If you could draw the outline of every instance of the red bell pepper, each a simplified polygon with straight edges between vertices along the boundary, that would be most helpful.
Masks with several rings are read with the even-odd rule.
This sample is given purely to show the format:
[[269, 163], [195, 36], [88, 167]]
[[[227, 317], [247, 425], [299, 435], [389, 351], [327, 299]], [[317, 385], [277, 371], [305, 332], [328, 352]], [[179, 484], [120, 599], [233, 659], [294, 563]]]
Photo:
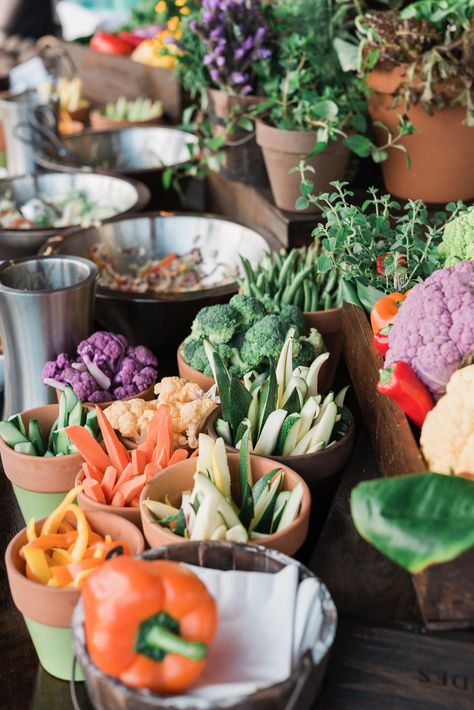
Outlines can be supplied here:
[[143, 37], [140, 37], [131, 32], [124, 30], [120, 30], [117, 36], [124, 41], [129, 43], [134, 49], [143, 42]]
[[392, 324], [384, 328], [373, 335], [373, 341], [376, 348], [381, 355], [385, 358], [389, 348], [389, 341], [388, 343], [389, 334]]
[[404, 412], [418, 427], [422, 426], [427, 414], [435, 406], [431, 394], [427, 388], [418, 377], [410, 365], [402, 361], [397, 361], [384, 369], [380, 370], [380, 378], [377, 387], [377, 391], [393, 399], [401, 408]]
[[134, 47], [131, 43], [120, 38], [116, 35], [109, 33], [98, 31], [94, 33], [89, 45], [90, 48], [98, 52], [106, 54], [127, 56], [131, 54], [134, 48]]
[[[380, 255], [376, 260], [376, 273], [379, 275], [385, 275], [385, 270], [384, 262], [391, 254], [387, 252]], [[399, 253], [397, 260], [397, 265], [401, 267], [407, 267], [407, 259], [405, 255]]]

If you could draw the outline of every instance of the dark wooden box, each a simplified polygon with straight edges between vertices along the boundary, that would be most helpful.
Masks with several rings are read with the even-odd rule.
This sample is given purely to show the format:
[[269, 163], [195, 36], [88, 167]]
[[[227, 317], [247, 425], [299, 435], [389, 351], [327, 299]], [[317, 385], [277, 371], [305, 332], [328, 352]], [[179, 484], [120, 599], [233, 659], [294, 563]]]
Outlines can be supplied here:
[[[377, 393], [378, 370], [383, 366], [383, 360], [373, 345], [371, 327], [363, 309], [345, 303], [343, 311], [344, 348], [345, 360], [365, 421], [376, 454], [378, 467], [383, 476], [389, 476], [422, 472], [427, 468], [408, 420], [402, 410], [390, 399]], [[412, 577], [424, 623], [429, 628], [436, 629], [463, 628], [474, 626], [474, 550], [471, 550], [452, 562], [433, 566], [423, 572]]]
[[[157, 68], [133, 61], [128, 57], [103, 54], [90, 49], [82, 44], [71, 42], [65, 42], [54, 37], [43, 37], [38, 45], [56, 47], [68, 54], [73, 63], [78, 76], [82, 79], [85, 97], [94, 103], [99, 104], [115, 101], [121, 96], [131, 100], [140, 97], [147, 97], [161, 100], [167, 117], [173, 123], [180, 123], [183, 105], [183, 91], [174, 76], [173, 70]], [[59, 62], [60, 72], [70, 76], [69, 62]]]

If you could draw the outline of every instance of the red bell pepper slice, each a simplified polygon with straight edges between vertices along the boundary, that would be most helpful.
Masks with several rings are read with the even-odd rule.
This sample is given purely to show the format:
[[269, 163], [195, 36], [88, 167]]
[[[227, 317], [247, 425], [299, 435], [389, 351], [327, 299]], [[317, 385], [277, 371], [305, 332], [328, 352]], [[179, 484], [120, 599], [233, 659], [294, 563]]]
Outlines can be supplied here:
[[380, 370], [380, 378], [377, 387], [377, 391], [393, 399], [401, 408], [404, 412], [418, 427], [422, 426], [427, 414], [435, 406], [431, 394], [427, 388], [418, 377], [410, 365], [402, 361], [397, 361], [384, 369]]

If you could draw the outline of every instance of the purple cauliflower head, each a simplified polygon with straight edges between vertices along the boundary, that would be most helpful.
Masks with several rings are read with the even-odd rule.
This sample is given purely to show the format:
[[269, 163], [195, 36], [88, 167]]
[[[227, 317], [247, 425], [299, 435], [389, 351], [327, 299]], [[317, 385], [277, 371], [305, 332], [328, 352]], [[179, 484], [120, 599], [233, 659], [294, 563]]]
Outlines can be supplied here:
[[42, 372], [42, 380], [52, 380], [61, 383], [65, 382], [64, 377], [64, 370], [71, 367], [73, 361], [67, 353], [60, 353], [55, 360], [47, 361], [44, 366]]
[[474, 353], [474, 261], [465, 261], [453, 267], [437, 270], [425, 281], [415, 286], [401, 306], [389, 335], [389, 347], [385, 362], [386, 366], [400, 360], [408, 363], [432, 393], [436, 400], [443, 395], [452, 373], [461, 366], [463, 361]]
[[117, 390], [121, 390], [122, 386], [130, 388], [128, 396], [133, 396], [146, 389], [157, 380], [157, 367], [158, 363], [157, 359], [149, 349], [143, 346], [137, 346], [135, 347], [129, 347], [119, 369], [114, 378], [114, 384], [117, 386], [114, 393], [117, 398], [122, 398], [122, 394], [117, 397]]
[[[98, 387], [97, 382], [88, 371], [79, 371], [71, 367], [65, 370], [64, 375], [64, 381], [72, 387], [76, 395], [82, 402], [103, 401], [107, 398], [102, 395], [107, 394]], [[93, 399], [96, 393], [100, 393], [100, 398], [96, 399]]]

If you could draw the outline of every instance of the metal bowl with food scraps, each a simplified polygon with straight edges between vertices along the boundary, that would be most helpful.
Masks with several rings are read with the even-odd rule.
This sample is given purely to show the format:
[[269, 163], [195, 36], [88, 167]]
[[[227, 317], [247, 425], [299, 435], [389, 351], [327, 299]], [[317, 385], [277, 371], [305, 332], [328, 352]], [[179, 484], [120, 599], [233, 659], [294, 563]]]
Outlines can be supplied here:
[[194, 317], [202, 307], [226, 302], [238, 288], [236, 277], [240, 270], [240, 254], [255, 264], [268, 246], [264, 238], [252, 230], [237, 223], [211, 215], [186, 213], [170, 215], [156, 213], [126, 218], [64, 236], [61, 240], [53, 239], [44, 249], [62, 254], [83, 256], [93, 260], [100, 269], [94, 316], [102, 328], [124, 334], [130, 342], [144, 344], [157, 354], [172, 354], [188, 334]]
[[98, 174], [72, 173], [54, 173], [15, 177], [0, 180], [0, 259], [7, 259], [35, 255], [43, 243], [50, 237], [73, 227], [86, 226], [109, 220], [132, 211], [137, 212], [148, 204], [149, 194], [147, 188], [136, 180]]
[[162, 209], [170, 209], [170, 197], [162, 187], [162, 173], [166, 168], [178, 166], [189, 160], [197, 143], [197, 138], [193, 135], [170, 127], [131, 127], [117, 130], [97, 131], [86, 131], [80, 134], [62, 137], [60, 150], [57, 141], [49, 142], [35, 154], [35, 161], [42, 168], [67, 172], [78, 170], [98, 170], [118, 175], [131, 176], [145, 183], [152, 193], [152, 200], [161, 200], [158, 206]]

